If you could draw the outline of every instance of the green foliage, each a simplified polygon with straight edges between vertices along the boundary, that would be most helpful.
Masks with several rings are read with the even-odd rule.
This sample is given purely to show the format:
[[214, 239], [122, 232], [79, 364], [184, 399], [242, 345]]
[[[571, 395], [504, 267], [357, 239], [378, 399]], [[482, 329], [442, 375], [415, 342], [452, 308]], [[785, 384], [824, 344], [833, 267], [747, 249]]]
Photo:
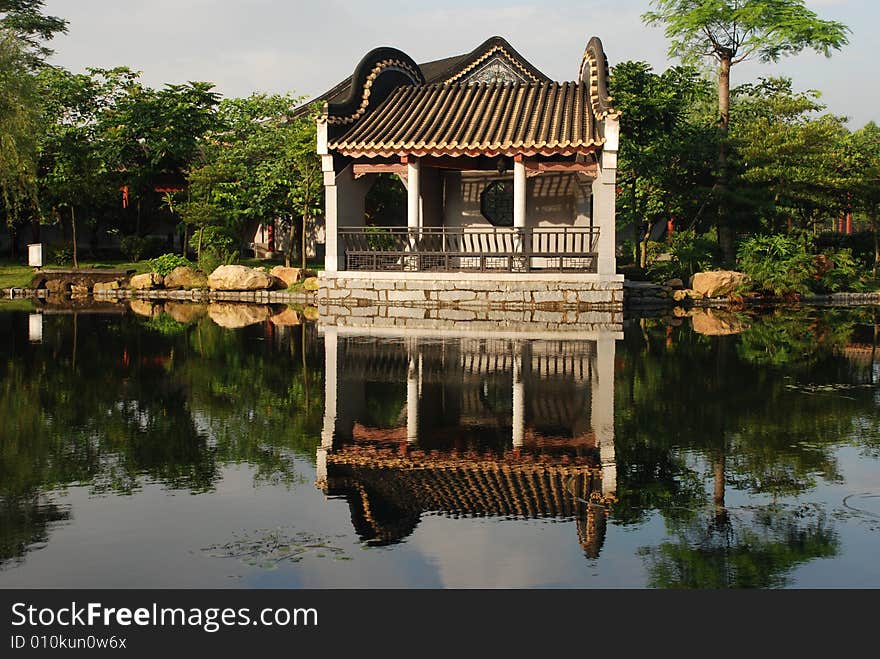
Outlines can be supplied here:
[[70, 264], [73, 257], [73, 246], [69, 243], [59, 243], [48, 248], [47, 252], [48, 260], [52, 263], [59, 266]]
[[204, 160], [187, 171], [191, 199], [180, 206], [183, 220], [195, 228], [211, 226], [222, 227], [240, 240], [244, 228], [254, 221], [265, 224], [279, 220], [289, 231], [287, 262], [297, 243], [294, 239], [297, 227], [302, 232], [303, 222], [312, 219], [320, 210], [323, 190], [320, 163], [315, 150], [315, 122], [310, 116], [293, 116], [302, 99], [287, 95], [255, 94], [247, 98], [223, 100], [218, 109], [218, 132], [202, 144]]
[[751, 285], [755, 290], [767, 292], [777, 296], [809, 293], [816, 274], [816, 264], [814, 255], [808, 250], [808, 241], [805, 236], [800, 235], [790, 236], [778, 234], [753, 236], [741, 242], [738, 252], [738, 266], [751, 279]]
[[174, 336], [185, 332], [188, 324], [177, 321], [173, 317], [166, 313], [162, 313], [146, 321], [144, 326], [161, 334], [167, 336]]
[[149, 259], [161, 254], [165, 246], [165, 240], [158, 236], [141, 236], [133, 235], [124, 237], [120, 243], [120, 249], [125, 256], [132, 261], [139, 261], [143, 259]]
[[186, 258], [178, 254], [170, 253], [166, 253], [155, 258], [150, 261], [150, 266], [151, 270], [164, 276], [169, 274], [173, 270], [178, 267], [193, 267], [194, 264]]
[[800, 295], [844, 291], [856, 291], [864, 288], [864, 278], [850, 248], [817, 254], [812, 236], [805, 234], [781, 235], [783, 234], [754, 236], [742, 241], [739, 248], [738, 259], [739, 266], [750, 278], [750, 286], [753, 290], [770, 293], [776, 296]]
[[782, 56], [796, 54], [808, 47], [826, 56], [848, 43], [847, 33], [851, 31], [842, 23], [820, 19], [816, 13], [806, 8], [804, 0], [651, 0], [655, 10], [644, 13], [643, 20], [649, 24], [664, 24], [666, 37], [670, 40], [669, 54], [692, 62], [708, 54], [718, 59], [727, 58], [736, 62], [756, 55], [762, 61], [778, 61]]
[[11, 229], [37, 212], [36, 168], [37, 152], [37, 139], [41, 126], [39, 92], [37, 80], [28, 69], [24, 51], [20, 42], [4, 30], [0, 30], [0, 209], [5, 217], [7, 227]]
[[45, 0], [0, 0], [0, 31], [11, 33], [21, 42], [25, 51], [29, 66], [34, 67], [41, 66], [46, 58], [54, 52], [45, 46], [42, 42], [50, 40], [58, 33], [66, 33], [68, 21], [57, 17], [44, 15], [42, 11]]
[[663, 282], [673, 278], [680, 278], [683, 282], [687, 283], [691, 276], [697, 272], [713, 269], [720, 263], [721, 255], [716, 241], [704, 235], [698, 235], [694, 230], [685, 230], [672, 233], [671, 244], [662, 246], [668, 249], [669, 260], [657, 260], [656, 256], [652, 259], [649, 251], [649, 265], [646, 272], [651, 281]]

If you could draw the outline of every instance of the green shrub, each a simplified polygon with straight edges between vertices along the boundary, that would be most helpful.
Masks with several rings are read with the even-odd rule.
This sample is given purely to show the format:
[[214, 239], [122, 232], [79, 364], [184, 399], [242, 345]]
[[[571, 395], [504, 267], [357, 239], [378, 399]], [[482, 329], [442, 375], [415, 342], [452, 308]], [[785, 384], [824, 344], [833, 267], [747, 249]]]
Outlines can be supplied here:
[[780, 296], [809, 293], [816, 279], [817, 263], [815, 255], [811, 253], [811, 245], [808, 236], [775, 234], [753, 236], [741, 242], [738, 249], [738, 266], [751, 280], [750, 285], [753, 290]]
[[55, 265], [62, 266], [70, 263], [73, 258], [73, 249], [71, 243], [63, 243], [50, 247], [47, 251], [47, 260]]
[[169, 274], [173, 270], [178, 267], [194, 267], [193, 263], [181, 255], [172, 253], [167, 253], [150, 260], [150, 266], [151, 270], [164, 276]]
[[[720, 251], [716, 242], [691, 230], [673, 232], [670, 244], [648, 242], [648, 265], [645, 271], [649, 279], [656, 282], [663, 282], [673, 278], [679, 278], [686, 283], [694, 273], [715, 268], [720, 261]], [[664, 250], [669, 255], [667, 259], [661, 259], [660, 255]]]
[[827, 252], [821, 256], [826, 263], [832, 267], [829, 268], [823, 264], [816, 286], [818, 292], [860, 291], [866, 289], [866, 273], [862, 270], [863, 266], [854, 256], [851, 249], [841, 249], [835, 252]]
[[149, 236], [143, 237], [135, 235], [123, 237], [120, 244], [120, 249], [124, 256], [131, 261], [138, 261], [155, 257], [161, 254], [166, 246], [166, 240], [158, 236]]

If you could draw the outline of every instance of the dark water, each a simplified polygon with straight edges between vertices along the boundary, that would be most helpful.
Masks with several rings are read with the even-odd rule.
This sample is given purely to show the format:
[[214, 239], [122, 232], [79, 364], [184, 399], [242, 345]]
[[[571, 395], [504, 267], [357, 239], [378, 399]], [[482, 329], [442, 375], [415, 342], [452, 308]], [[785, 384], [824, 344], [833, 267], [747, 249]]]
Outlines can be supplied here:
[[36, 313], [0, 305], [0, 586], [7, 587], [880, 587], [880, 418], [880, 361], [872, 309], [802, 310], [724, 319], [626, 320], [624, 331], [582, 335], [474, 334], [357, 336], [357, 331], [265, 321], [259, 314], [229, 325], [260, 321], [237, 329], [223, 328], [197, 307], [151, 317], [125, 312]]

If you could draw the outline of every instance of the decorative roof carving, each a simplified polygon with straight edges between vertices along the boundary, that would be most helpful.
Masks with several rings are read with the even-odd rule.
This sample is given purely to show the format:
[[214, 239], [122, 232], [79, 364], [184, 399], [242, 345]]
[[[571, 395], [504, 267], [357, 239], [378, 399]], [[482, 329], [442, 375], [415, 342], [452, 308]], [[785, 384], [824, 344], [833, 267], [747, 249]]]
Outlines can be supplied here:
[[608, 91], [609, 66], [601, 40], [597, 37], [592, 37], [588, 43], [581, 61], [579, 72], [579, 80], [589, 86], [591, 106], [594, 116], [598, 119], [603, 119], [607, 116], [617, 117], [620, 113], [612, 107], [612, 99]]

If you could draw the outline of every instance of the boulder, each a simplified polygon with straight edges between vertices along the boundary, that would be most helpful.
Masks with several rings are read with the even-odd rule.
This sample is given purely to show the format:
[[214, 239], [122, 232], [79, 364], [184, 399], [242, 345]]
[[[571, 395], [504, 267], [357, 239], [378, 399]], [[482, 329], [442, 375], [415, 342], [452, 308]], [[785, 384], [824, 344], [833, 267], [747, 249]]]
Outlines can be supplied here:
[[168, 289], [182, 289], [205, 288], [208, 286], [208, 281], [206, 276], [202, 273], [189, 266], [178, 266], [172, 270], [169, 274], [164, 277], [164, 286]]
[[221, 265], [208, 276], [208, 285], [212, 290], [229, 291], [243, 291], [268, 290], [274, 287], [278, 280], [263, 269], [251, 268], [240, 265]]
[[308, 291], [317, 291], [319, 287], [318, 280], [317, 276], [313, 276], [306, 278], [303, 282], [303, 288]]
[[674, 291], [673, 295], [673, 299], [678, 302], [684, 301], [686, 299], [698, 300], [703, 298], [704, 296], [700, 293], [692, 289], [682, 289]]
[[163, 276], [158, 273], [151, 272], [132, 276], [129, 282], [129, 287], [136, 290], [149, 290], [163, 286], [164, 282]]
[[288, 307], [281, 312], [271, 317], [270, 319], [273, 324], [279, 326], [296, 326], [301, 324], [300, 314], [292, 308]]
[[108, 282], [96, 282], [93, 286], [93, 293], [97, 294], [103, 292], [107, 292], [119, 289], [120, 287], [120, 281], [110, 281]]
[[88, 285], [84, 284], [72, 284], [70, 291], [72, 296], [77, 297], [84, 297], [89, 295], [90, 289]]
[[693, 331], [700, 334], [712, 336], [720, 336], [738, 334], [748, 329], [748, 324], [744, 322], [741, 318], [734, 314], [711, 309], [702, 309], [691, 314], [691, 319]]
[[208, 307], [208, 316], [218, 325], [225, 328], [239, 328], [266, 321], [272, 315], [270, 307], [263, 305], [212, 303]]
[[139, 315], [149, 317], [155, 317], [162, 313], [164, 307], [160, 304], [157, 304], [147, 300], [133, 299], [129, 301], [131, 311]]
[[684, 284], [682, 280], [678, 278], [674, 278], [665, 282], [665, 285], [673, 289], [684, 289]]
[[182, 323], [187, 324], [197, 321], [207, 313], [207, 305], [177, 302], [169, 302], [165, 302], [165, 312], [169, 314], [175, 321]]
[[268, 272], [283, 282], [286, 288], [305, 279], [316, 274], [313, 270], [281, 266], [280, 265], [273, 268]]
[[725, 270], [698, 272], [691, 277], [690, 288], [706, 297], [718, 297], [728, 295], [736, 290], [739, 286], [745, 282], [747, 278], [745, 274], [740, 272]]

